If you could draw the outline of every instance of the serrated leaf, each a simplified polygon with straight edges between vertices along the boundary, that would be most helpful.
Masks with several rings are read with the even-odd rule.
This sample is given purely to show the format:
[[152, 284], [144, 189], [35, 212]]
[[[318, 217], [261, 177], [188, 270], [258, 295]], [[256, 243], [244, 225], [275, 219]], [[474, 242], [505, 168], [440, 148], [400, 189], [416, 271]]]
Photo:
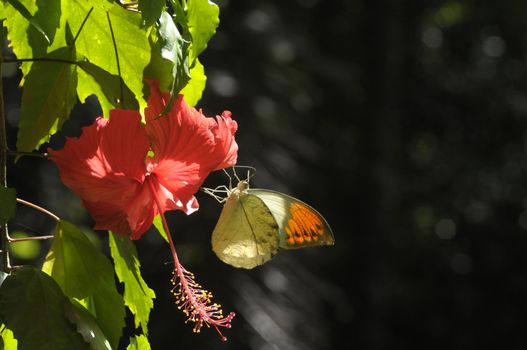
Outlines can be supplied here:
[[[36, 1], [32, 0], [20, 0], [19, 2], [29, 12], [33, 19], [47, 36], [49, 41], [38, 31], [34, 25], [29, 22], [25, 16], [9, 3], [4, 2], [6, 20], [5, 22], [8, 29], [8, 37], [10, 44], [15, 54], [18, 58], [23, 58], [44, 57], [48, 50], [52, 50], [60, 47], [65, 46], [64, 36], [59, 35], [56, 37], [57, 31], [60, 31], [61, 1], [59, 0]], [[28, 72], [33, 62], [24, 62], [21, 68], [25, 76]]]
[[138, 0], [138, 7], [141, 12], [144, 21], [146, 26], [150, 26], [156, 22], [159, 18], [165, 6], [165, 0]]
[[[79, 62], [80, 71], [78, 69], [78, 80], [77, 93], [80, 101], [84, 102], [87, 97], [93, 94], [97, 96], [103, 111], [103, 115], [108, 116], [110, 109], [117, 108], [138, 110], [139, 105], [133, 93], [118, 75], [113, 75], [99, 67], [89, 62]], [[121, 86], [123, 97], [121, 100]], [[122, 99], [123, 103], [120, 102]]]
[[89, 349], [88, 344], [84, 342], [80, 334], [75, 331], [75, 327], [65, 319], [64, 307], [65, 303], [69, 302], [56, 282], [46, 274], [30, 266], [26, 266], [17, 270], [5, 280], [0, 289], [0, 314], [6, 326], [13, 331], [14, 335], [18, 341], [18, 350], [54, 350]]
[[219, 24], [219, 7], [209, 0], [187, 0], [187, 26], [192, 38], [192, 46], [190, 52], [190, 60], [191, 64], [205, 49], [210, 38], [214, 35]]
[[112, 347], [93, 315], [80, 304], [74, 301], [65, 304], [65, 314], [69, 321], [76, 325], [77, 331], [90, 346], [91, 350], [112, 350]]
[[1, 334], [1, 338], [0, 339], [3, 339], [3, 342], [4, 350], [17, 350], [18, 342], [14, 337], [13, 332], [9, 329], [3, 325], [0, 327], [3, 327]]
[[200, 63], [199, 59], [196, 59], [193, 66], [190, 71], [191, 78], [186, 85], [179, 93], [183, 94], [188, 105], [195, 106], [201, 98], [206, 85], [207, 78], [205, 74], [203, 65]]
[[67, 221], [61, 220], [57, 225], [52, 245], [43, 265], [42, 270], [52, 276], [56, 282], [60, 285], [65, 295], [71, 298], [83, 299], [93, 294], [99, 286], [102, 280], [102, 276], [111, 266], [110, 261], [100, 252], [96, 249], [88, 238], [75, 226]]
[[[118, 69], [112, 35], [112, 29], [115, 38], [120, 68], [121, 76], [125, 83], [133, 93], [138, 101], [141, 110], [147, 105], [142, 95], [143, 83], [142, 72], [149, 62], [150, 58], [150, 47], [148, 41], [148, 34], [146, 28], [140, 28], [142, 20], [140, 14], [125, 10], [115, 3], [91, 0], [86, 1], [76, 0], [63, 1], [62, 16], [67, 19], [72, 31], [75, 35], [80, 28], [86, 15], [93, 8], [92, 12], [81, 31], [75, 43], [78, 55], [86, 57], [88, 61], [113, 75], [118, 75]], [[98, 87], [94, 87], [92, 91], [97, 91]]]
[[126, 349], [127, 350], [151, 350], [151, 348], [147, 338], [143, 335], [139, 335], [131, 338], [130, 339], [130, 343]]
[[134, 315], [135, 324], [136, 328], [140, 326], [146, 335], [150, 311], [153, 306], [153, 299], [156, 297], [154, 291], [148, 287], [141, 275], [140, 269], [140, 265], [136, 249], [131, 240], [127, 237], [120, 236], [110, 232], [109, 239], [111, 254], [114, 261], [114, 268], [119, 280], [124, 284], [124, 300], [125, 304]]
[[16, 210], [16, 190], [13, 188], [7, 188], [0, 185], [0, 224], [4, 224], [8, 221], [15, 216]]
[[15, 8], [36, 30], [36, 31], [42, 35], [44, 39], [47, 42], [48, 46], [51, 42], [47, 35], [40, 25], [37, 19], [32, 16], [32, 15], [24, 5], [18, 0], [6, 0], [9, 4]]
[[[47, 62], [35, 62], [26, 78], [25, 87], [23, 91], [17, 145], [17, 151], [30, 152], [37, 148], [59, 129], [67, 118], [76, 101], [76, 93], [77, 77], [75, 65], [49, 61]], [[64, 47], [47, 54], [45, 58], [71, 61], [75, 61], [75, 52], [70, 48]]]

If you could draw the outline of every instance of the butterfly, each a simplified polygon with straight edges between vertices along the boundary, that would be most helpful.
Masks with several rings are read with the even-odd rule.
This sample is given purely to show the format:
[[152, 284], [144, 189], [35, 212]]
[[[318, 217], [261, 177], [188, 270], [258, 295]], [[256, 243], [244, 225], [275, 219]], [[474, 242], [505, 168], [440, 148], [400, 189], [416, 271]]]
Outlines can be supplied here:
[[[248, 180], [240, 180], [234, 189], [220, 186], [224, 189], [203, 189], [208, 193], [225, 203], [212, 234], [212, 249], [221, 261], [238, 268], [251, 269], [265, 263], [274, 257], [280, 249], [292, 249], [317, 246], [334, 245], [334, 238], [331, 228], [322, 215], [309, 205], [291, 196], [273, 190], [250, 188]], [[219, 197], [217, 192], [223, 192], [227, 194], [226, 198]]]

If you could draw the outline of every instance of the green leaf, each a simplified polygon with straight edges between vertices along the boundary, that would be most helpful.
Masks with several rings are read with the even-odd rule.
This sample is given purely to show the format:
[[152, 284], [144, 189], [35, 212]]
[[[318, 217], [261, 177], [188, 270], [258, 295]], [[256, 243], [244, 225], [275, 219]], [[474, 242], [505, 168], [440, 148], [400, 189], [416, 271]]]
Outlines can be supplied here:
[[37, 20], [32, 15], [24, 5], [17, 0], [7, 0], [7, 2], [17, 10], [43, 37], [49, 45], [51, 42], [45, 32], [41, 27]]
[[[78, 97], [81, 102], [85, 102], [87, 97], [95, 93], [101, 105], [103, 111], [103, 115], [109, 116], [109, 110], [114, 108], [131, 109], [138, 110], [139, 105], [133, 93], [118, 75], [113, 75], [99, 67], [89, 62], [79, 62], [80, 69], [78, 72], [79, 79], [77, 89]], [[122, 88], [123, 97], [122, 99], [123, 103], [120, 103], [121, 99], [121, 86]]]
[[12, 330], [18, 342], [18, 350], [54, 350], [89, 349], [88, 344], [84, 342], [80, 334], [76, 332], [74, 326], [66, 320], [64, 306], [68, 301], [55, 281], [44, 273], [29, 266], [24, 266], [16, 271], [6, 279], [0, 288], [0, 314], [6, 326]]
[[4, 344], [3, 337], [0, 337], [0, 350], [4, 350]]
[[136, 327], [142, 326], [143, 333], [147, 334], [147, 328], [150, 311], [153, 306], [153, 300], [156, 294], [148, 286], [141, 276], [140, 265], [136, 249], [131, 240], [127, 237], [120, 236], [110, 232], [109, 241], [111, 253], [114, 261], [114, 268], [119, 280], [124, 284], [124, 300], [125, 304], [134, 315], [135, 323]]
[[[112, 29], [115, 38], [120, 69], [121, 77], [137, 99], [141, 110], [146, 104], [142, 95], [143, 83], [143, 77], [142, 73], [150, 60], [150, 48], [148, 40], [148, 34], [146, 28], [140, 28], [142, 20], [140, 14], [125, 10], [115, 3], [91, 0], [86, 1], [76, 0], [63, 1], [62, 10], [62, 18], [67, 18], [74, 35], [78, 32], [86, 15], [93, 7], [93, 11], [87, 20], [76, 41], [76, 48], [79, 56], [83, 56], [94, 65], [111, 74], [118, 76], [117, 60], [112, 35]], [[92, 91], [98, 91], [100, 87], [94, 86]], [[80, 95], [85, 95], [86, 91], [82, 90]]]
[[[26, 78], [25, 87], [23, 91], [17, 145], [19, 151], [28, 152], [32, 151], [48, 140], [50, 135], [56, 132], [67, 118], [76, 101], [76, 93], [77, 77], [75, 65], [49, 61], [47, 62], [35, 62]], [[45, 58], [70, 61], [75, 61], [75, 52], [70, 48], [64, 47], [47, 54]]]
[[159, 18], [165, 6], [165, 0], [139, 0], [138, 5], [139, 10], [141, 11], [142, 17], [144, 21], [146, 26], [150, 26], [156, 22]]
[[13, 188], [7, 188], [0, 185], [0, 224], [5, 224], [9, 220], [15, 216], [16, 210], [16, 190]]
[[[55, 0], [40, 1], [30, 0], [20, 0], [19, 3], [29, 12], [32, 19], [45, 34], [49, 40], [26, 18], [18, 9], [11, 4], [4, 2], [5, 9], [6, 23], [8, 30], [8, 38], [15, 54], [19, 58], [23, 58], [44, 57], [48, 50], [52, 50], [60, 47], [65, 46], [64, 35], [55, 36], [60, 31], [61, 5], [61, 0]], [[22, 65], [22, 71], [26, 76], [33, 62], [24, 62]], [[52, 42], [51, 46], [48, 44]]]
[[68, 297], [82, 299], [94, 294], [102, 280], [101, 276], [108, 268], [109, 260], [100, 252], [96, 249], [88, 238], [75, 226], [67, 221], [61, 220], [57, 225], [52, 245], [43, 265], [42, 270], [54, 278]]
[[2, 325], [3, 328], [1, 332], [1, 337], [0, 339], [3, 339], [3, 342], [4, 350], [17, 350], [18, 342], [14, 337], [13, 332], [9, 329]]
[[91, 314], [96, 317], [100, 327], [110, 342], [112, 348], [116, 349], [122, 334], [122, 330], [125, 325], [125, 318], [126, 314], [123, 297], [117, 290], [112, 266], [108, 266], [103, 275], [103, 279], [93, 295], [83, 300]]
[[192, 43], [190, 55], [190, 62], [192, 63], [205, 49], [210, 38], [214, 35], [219, 24], [219, 7], [209, 0], [187, 0], [187, 25], [192, 37]]
[[84, 340], [89, 343], [92, 350], [112, 350], [112, 346], [99, 326], [94, 316], [79, 303], [75, 301], [65, 304], [65, 315], [71, 322], [75, 324], [77, 328], [77, 332], [81, 334]]
[[169, 242], [168, 239], [167, 234], [164, 229], [162, 222], [161, 216], [158, 214], [154, 219], [153, 223], [156, 228], [160, 234], [165, 240], [165, 241]]
[[188, 105], [195, 106], [201, 98], [206, 85], [207, 78], [205, 74], [203, 65], [200, 63], [199, 59], [196, 59], [193, 66], [190, 71], [191, 78], [188, 82], [186, 86], [179, 93], [183, 94]]
[[130, 343], [126, 349], [127, 350], [151, 350], [151, 349], [150, 345], [146, 336], [142, 335], [138, 335], [131, 338], [130, 339]]
[[97, 249], [84, 233], [71, 223], [62, 220], [58, 223], [52, 246], [47, 256], [42, 269], [53, 277], [62, 288], [67, 297], [82, 299], [87, 298], [87, 307], [97, 319], [101, 328], [113, 347], [117, 347], [124, 325], [125, 312], [123, 299], [117, 290], [112, 265], [109, 259]]
[[[162, 54], [162, 48], [164, 44], [156, 30], [152, 30], [150, 34], [149, 40], [151, 48], [151, 59], [144, 71], [144, 75], [145, 79], [155, 80], [159, 81], [160, 87], [162, 91], [169, 91], [171, 88], [173, 80], [172, 72], [174, 67], [174, 62], [163, 57]], [[145, 85], [144, 90], [144, 95], [148, 96], [149, 93], [148, 86]]]
[[163, 58], [173, 62], [172, 76], [173, 80], [171, 90], [171, 99], [168, 101], [162, 114], [166, 114], [172, 107], [173, 102], [177, 97], [178, 92], [186, 85], [190, 78], [190, 75], [188, 61], [188, 52], [189, 42], [183, 39], [172, 18], [168, 13], [164, 12], [160, 18], [160, 24], [158, 32], [159, 36], [159, 42], [161, 46], [161, 55]]

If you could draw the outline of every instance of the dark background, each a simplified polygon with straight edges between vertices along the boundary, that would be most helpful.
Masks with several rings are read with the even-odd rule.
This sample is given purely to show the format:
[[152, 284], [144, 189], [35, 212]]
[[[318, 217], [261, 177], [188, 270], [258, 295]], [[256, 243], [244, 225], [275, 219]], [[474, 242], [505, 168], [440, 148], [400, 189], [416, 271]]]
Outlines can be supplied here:
[[[210, 235], [222, 207], [211, 198], [199, 193], [200, 211], [188, 217], [179, 212], [168, 215], [181, 260], [224, 307], [224, 311], [236, 311], [232, 329], [223, 332], [230, 340], [223, 344], [212, 329], [195, 336], [170, 295], [169, 249], [153, 231], [137, 242], [145, 277], [157, 295], [149, 329], [152, 349], [255, 349], [259, 350], [394, 349], [416, 347], [431, 349], [523, 349], [527, 347], [527, 156], [527, 3], [523, 1], [418, 1], [222, 0], [220, 28], [201, 58], [210, 79], [200, 105], [208, 116], [229, 109], [238, 123], [239, 164], [256, 166], [258, 172], [251, 185], [286, 192], [318, 208], [333, 228], [336, 246], [282, 252], [268, 264], [250, 271], [237, 270], [220, 262], [210, 249]], [[92, 223], [77, 198], [60, 184], [55, 166], [47, 160], [23, 158], [10, 169], [9, 185], [17, 188], [20, 197], [43, 205], [69, 221], [84, 222], [87, 231]], [[20, 103], [19, 76], [4, 77], [11, 146], [15, 144], [17, 109]], [[78, 135], [80, 126], [89, 124], [98, 113], [95, 99], [77, 108], [64, 132]], [[52, 222], [22, 207], [16, 218], [41, 233], [50, 233]], [[221, 172], [208, 178], [210, 188], [227, 182]]]

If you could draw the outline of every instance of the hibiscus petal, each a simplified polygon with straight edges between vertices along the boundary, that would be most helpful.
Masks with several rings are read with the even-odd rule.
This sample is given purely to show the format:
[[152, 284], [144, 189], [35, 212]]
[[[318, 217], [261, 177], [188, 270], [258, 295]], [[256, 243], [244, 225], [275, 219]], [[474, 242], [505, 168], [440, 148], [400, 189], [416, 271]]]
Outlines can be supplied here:
[[213, 170], [219, 170], [227, 167], [231, 167], [235, 165], [237, 161], [238, 146], [234, 138], [234, 135], [237, 130], [237, 125], [236, 121], [232, 120], [230, 111], [224, 111], [221, 116], [216, 117], [217, 124], [213, 125], [212, 130], [216, 138], [216, 142], [224, 155], [223, 161]]
[[234, 134], [237, 128], [237, 123], [230, 118], [230, 112], [226, 112], [221, 116], [215, 118], [207, 118], [199, 111], [187, 105], [184, 98], [180, 95], [167, 115], [159, 117], [170, 95], [160, 92], [157, 82], [150, 82], [151, 88], [151, 93], [145, 113], [147, 123], [145, 129], [151, 140], [151, 145], [154, 155], [152, 162], [152, 172], [156, 174], [160, 184], [170, 192], [172, 196], [160, 193], [169, 209], [179, 209], [189, 213], [197, 209], [197, 202], [193, 196], [197, 191], [211, 171], [234, 165], [236, 161], [238, 147], [234, 139]]
[[62, 150], [56, 151], [49, 149], [50, 157], [58, 166], [63, 183], [80, 196], [83, 200], [87, 209], [96, 221], [97, 228], [111, 229], [121, 234], [129, 234], [131, 231], [128, 217], [127, 208], [134, 199], [136, 194], [140, 190], [146, 171], [145, 158], [149, 148], [147, 136], [140, 123], [140, 115], [135, 111], [113, 110], [109, 121], [99, 117], [92, 126], [84, 128], [80, 138], [69, 138]]

